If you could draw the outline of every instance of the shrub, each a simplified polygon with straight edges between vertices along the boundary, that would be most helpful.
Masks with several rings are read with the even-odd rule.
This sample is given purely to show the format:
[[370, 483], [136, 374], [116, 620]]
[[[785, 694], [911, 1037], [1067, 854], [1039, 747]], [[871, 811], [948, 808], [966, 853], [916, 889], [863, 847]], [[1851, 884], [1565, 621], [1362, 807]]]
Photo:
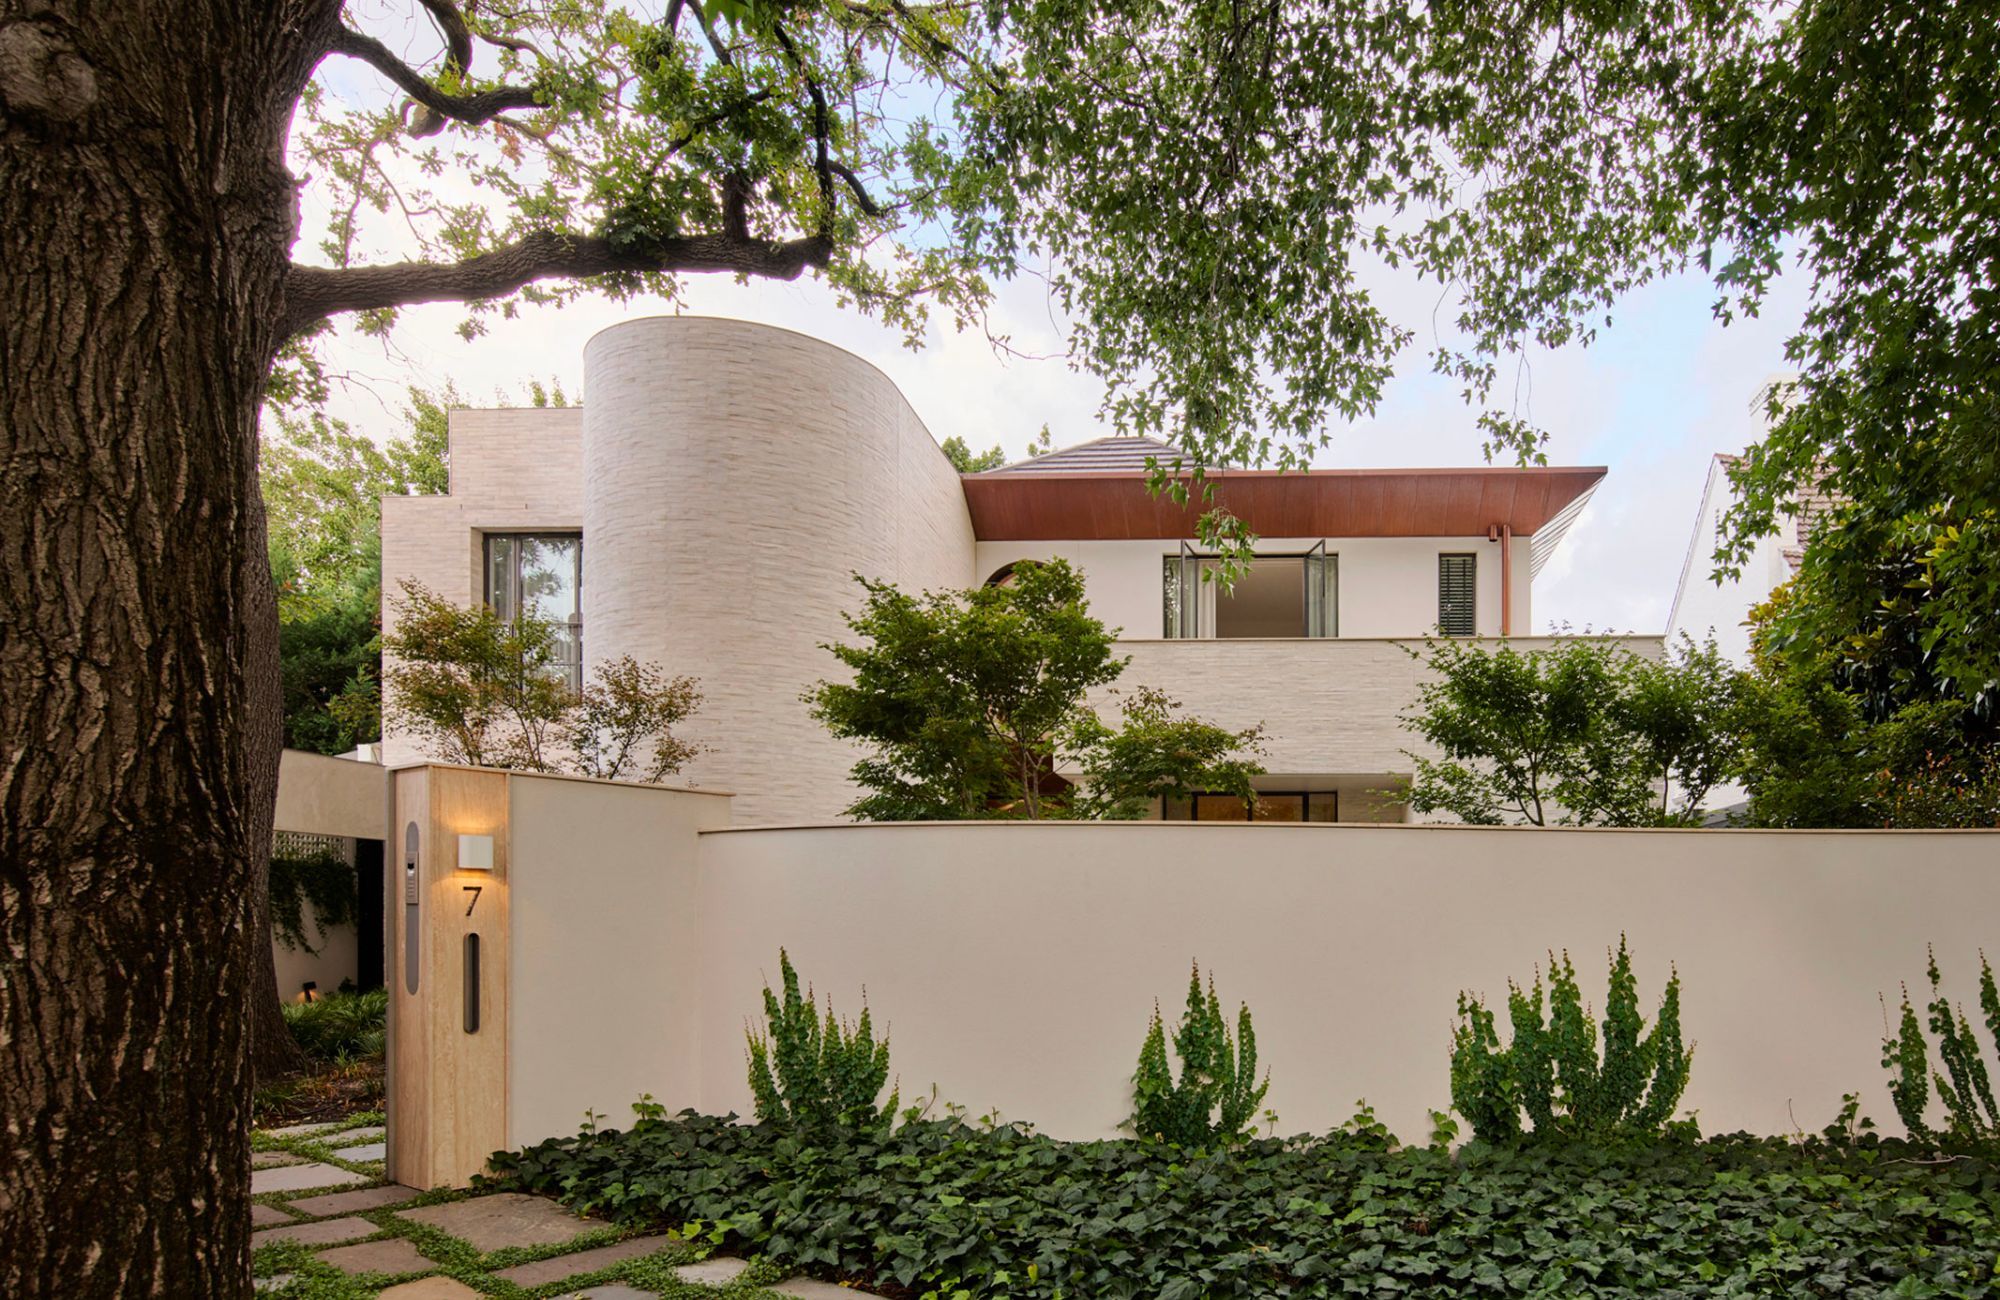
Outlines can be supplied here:
[[[1928, 1007], [1929, 1026], [1938, 1039], [1938, 1057], [1944, 1069], [1931, 1068], [1928, 1046], [1904, 986], [1899, 1034], [1884, 1039], [1883, 1064], [1891, 1075], [1890, 1090], [1895, 1107], [1912, 1138], [1939, 1145], [1974, 1146], [2000, 1141], [2000, 1108], [1996, 1105], [1989, 1074], [1970, 1023], [1961, 1009], [1954, 1009], [1941, 991], [1941, 979], [1933, 951], [1926, 968], [1933, 995]], [[1981, 953], [1980, 1001], [1988, 1031], [2000, 1052], [2000, 998], [1991, 966]], [[1943, 1134], [1929, 1127], [1926, 1112], [1933, 1083], [1950, 1119]]]
[[852, 1280], [879, 1293], [998, 1300], [1294, 1300], [1323, 1296], [1451, 1298], [1678, 1296], [1890, 1297], [1991, 1295], [1999, 1243], [2000, 1169], [1977, 1157], [1935, 1167], [1902, 1159], [1909, 1144], [1868, 1135], [1849, 1145], [1743, 1138], [1607, 1147], [1560, 1144], [1397, 1149], [1366, 1133], [1258, 1139], [1204, 1153], [1132, 1140], [1064, 1142], [1007, 1125], [986, 1129], [950, 1119], [918, 1120], [887, 1132], [838, 1130], [816, 1137], [685, 1113], [545, 1143], [494, 1162], [524, 1186], [631, 1227], [681, 1229], [704, 1244], [757, 1257], [770, 1268]]
[[316, 1059], [343, 1063], [358, 1058], [378, 1056], [384, 1052], [388, 993], [383, 988], [364, 992], [337, 992], [324, 995], [311, 1002], [286, 1003], [282, 1008], [283, 1017], [302, 1050]]
[[880, 1108], [874, 1104], [888, 1079], [889, 1045], [886, 1037], [876, 1043], [865, 1000], [858, 1023], [850, 1026], [836, 1018], [829, 998], [823, 1017], [819, 1014], [810, 988], [801, 996], [798, 977], [784, 949], [780, 952], [782, 999], [767, 985], [763, 991], [767, 1030], [748, 1034], [749, 1078], [759, 1121], [787, 1128], [823, 1128], [837, 1125], [884, 1127], [894, 1118], [899, 1098], [894, 1091]]
[[1164, 1024], [1156, 1003], [1134, 1077], [1135, 1113], [1128, 1123], [1137, 1136], [1193, 1150], [1238, 1141], [1246, 1136], [1269, 1087], [1268, 1071], [1263, 1084], [1255, 1084], [1257, 1060], [1254, 1029], [1248, 1005], [1240, 1006], [1236, 1037], [1232, 1040], [1211, 978], [1204, 996], [1198, 964], [1192, 969], [1186, 1010], [1172, 1037], [1173, 1047], [1182, 1064], [1179, 1081], [1175, 1081], [1167, 1056]]
[[1494, 1015], [1476, 996], [1460, 993], [1451, 1064], [1453, 1106], [1472, 1124], [1476, 1136], [1491, 1143], [1520, 1137], [1524, 1113], [1536, 1135], [1595, 1140], [1657, 1133], [1672, 1114], [1687, 1084], [1693, 1049], [1682, 1047], [1678, 973], [1669, 979], [1655, 1023], [1649, 1031], [1638, 1011], [1637, 988], [1623, 936], [1611, 963], [1600, 1059], [1597, 1042], [1600, 1028], [1585, 1007], [1568, 953], [1558, 961], [1551, 952], [1546, 1021], [1540, 973], [1530, 993], [1508, 985], [1512, 1046], [1501, 1048]]

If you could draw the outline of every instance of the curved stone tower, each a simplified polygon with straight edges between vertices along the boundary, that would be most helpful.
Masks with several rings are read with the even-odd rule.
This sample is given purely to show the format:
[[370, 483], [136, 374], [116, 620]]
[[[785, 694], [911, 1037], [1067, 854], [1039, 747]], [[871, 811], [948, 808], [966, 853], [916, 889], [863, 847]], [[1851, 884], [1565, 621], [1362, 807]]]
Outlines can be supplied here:
[[732, 819], [739, 825], [822, 820], [836, 816], [854, 795], [844, 779], [856, 752], [828, 736], [800, 700], [804, 690], [839, 667], [819, 645], [846, 636], [843, 615], [859, 605], [854, 572], [917, 590], [974, 585], [974, 535], [957, 474], [897, 387], [872, 365], [831, 345], [793, 332], [741, 321], [693, 317], [638, 319], [604, 329], [586, 345], [583, 421], [584, 618], [586, 667], [626, 654], [699, 677], [705, 700], [684, 735], [711, 747], [676, 779], [739, 793]]

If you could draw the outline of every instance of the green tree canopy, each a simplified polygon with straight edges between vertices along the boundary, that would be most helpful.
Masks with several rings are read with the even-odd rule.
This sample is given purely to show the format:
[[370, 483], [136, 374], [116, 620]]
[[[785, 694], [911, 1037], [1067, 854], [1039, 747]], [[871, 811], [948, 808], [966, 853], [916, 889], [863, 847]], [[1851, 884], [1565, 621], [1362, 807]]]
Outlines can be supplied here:
[[1571, 638], [1549, 648], [1521, 651], [1442, 641], [1412, 655], [1425, 660], [1429, 673], [1403, 723], [1436, 753], [1405, 752], [1415, 767], [1408, 804], [1419, 813], [1442, 812], [1474, 824], [1678, 825], [1698, 822], [1704, 797], [1734, 764], [1739, 677], [1710, 643], [1671, 646], [1664, 660], [1649, 660], [1607, 639]]
[[[1086, 703], [1086, 692], [1115, 682], [1129, 661], [1114, 655], [1115, 634], [1089, 613], [1082, 577], [1066, 560], [1018, 563], [1007, 584], [913, 597], [890, 584], [856, 577], [867, 596], [861, 611], [846, 619], [858, 642], [825, 646], [850, 671], [851, 681], [821, 683], [804, 696], [814, 715], [837, 737], [862, 741], [873, 751], [852, 769], [856, 782], [870, 792], [848, 808], [850, 815], [873, 820], [943, 820], [997, 817], [1136, 816], [1146, 799], [1213, 787], [1249, 795], [1249, 777], [1262, 769], [1236, 751], [1255, 748], [1259, 730], [1235, 733], [1177, 715], [1177, 706], [1156, 691], [1140, 690], [1128, 700], [1120, 729], [1105, 726]], [[1073, 762], [1093, 784], [1078, 794], [1056, 769]]]

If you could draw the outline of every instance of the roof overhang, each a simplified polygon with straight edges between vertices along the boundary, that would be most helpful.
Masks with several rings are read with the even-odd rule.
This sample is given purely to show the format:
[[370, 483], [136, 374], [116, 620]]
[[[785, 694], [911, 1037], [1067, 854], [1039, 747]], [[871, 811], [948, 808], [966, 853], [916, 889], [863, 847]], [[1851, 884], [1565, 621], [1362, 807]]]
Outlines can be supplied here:
[[[1607, 471], [1604, 467], [1481, 467], [1458, 469], [1343, 469], [1300, 471], [1214, 471], [1212, 505], [1230, 512], [1261, 537], [1483, 537], [1493, 525], [1508, 525], [1516, 536], [1534, 536], [1547, 528], [1559, 535]], [[1197, 500], [1183, 507], [1146, 491], [1144, 476], [1131, 473], [1011, 473], [1004, 470], [961, 476], [976, 537], [983, 541], [1192, 539], [1205, 506]]]

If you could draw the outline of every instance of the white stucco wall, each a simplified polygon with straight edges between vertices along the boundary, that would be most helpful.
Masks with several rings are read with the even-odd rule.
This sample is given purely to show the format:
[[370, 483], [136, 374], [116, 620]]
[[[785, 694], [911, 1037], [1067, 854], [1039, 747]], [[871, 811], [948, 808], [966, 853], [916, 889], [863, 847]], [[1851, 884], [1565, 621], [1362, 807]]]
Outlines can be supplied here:
[[1849, 1091], [1884, 1128], [1896, 1128], [1879, 1061], [1882, 995], [1922, 976], [1926, 945], [1934, 943], [1955, 996], [1975, 994], [1976, 956], [2000, 899], [1995, 833], [1531, 830], [1495, 828], [971, 823], [704, 833], [692, 906], [701, 920], [701, 1092], [669, 1103], [748, 1114], [741, 1035], [782, 944], [814, 988], [852, 1015], [865, 991], [876, 1025], [888, 1025], [904, 1100], [930, 1095], [1071, 1138], [1112, 1134], [1130, 1109], [1130, 1077], [1154, 998], [1174, 1014], [1193, 958], [1214, 975], [1225, 1004], [1250, 1003], [1282, 1133], [1328, 1129], [1347, 1118], [1362, 1097], [1407, 1141], [1428, 1134], [1427, 1109], [1449, 1107], [1448, 1052], [1455, 997], [1465, 988], [1503, 1005], [1508, 979], [1529, 980], [1549, 950], [1573, 952], [1588, 996], [1602, 1006], [1607, 949], [1628, 935], [1649, 1020], [1672, 962], [1683, 977], [1683, 1031], [1698, 1047], [1685, 1103], [1707, 1132], [1785, 1133], [1830, 1122]]
[[847, 634], [841, 615], [859, 604], [854, 572], [909, 588], [964, 587], [973, 581], [973, 532], [955, 471], [893, 382], [860, 358], [807, 336], [744, 322], [701, 318], [651, 318], [600, 331], [586, 347], [583, 481], [586, 665], [628, 652], [700, 678], [706, 701], [682, 734], [711, 748], [677, 779], [736, 792], [739, 824], [834, 816], [854, 798], [846, 776], [856, 754], [812, 720], [800, 694], [838, 667], [820, 645]]
[[[1339, 563], [1339, 630], [1342, 637], [1421, 636], [1434, 631], [1438, 616], [1438, 556], [1447, 552], [1477, 555], [1476, 624], [1481, 636], [1498, 636], [1501, 630], [1501, 547], [1481, 536], [1457, 538], [1259, 538], [1255, 548], [1263, 555], [1301, 555], [1322, 541]], [[1064, 557], [1083, 572], [1093, 614], [1129, 638], [1154, 638], [1162, 634], [1162, 561], [1180, 551], [1177, 540], [1162, 539], [1129, 541], [978, 542], [975, 567], [981, 582], [1012, 561]], [[1513, 543], [1512, 625], [1518, 636], [1533, 630], [1530, 539], [1521, 536]]]
[[[699, 917], [685, 904], [699, 831], [729, 824], [729, 797], [661, 788], [515, 774], [508, 781], [508, 1034], [516, 1049], [508, 1053], [506, 1095], [509, 1133], [516, 1142], [574, 1133], [588, 1108], [621, 1125], [629, 1119], [627, 1108], [642, 1092], [679, 1096], [699, 1085], [692, 1046], [698, 1014], [697, 987], [687, 973], [699, 958]], [[619, 1042], [606, 1052], [607, 1034]]]

